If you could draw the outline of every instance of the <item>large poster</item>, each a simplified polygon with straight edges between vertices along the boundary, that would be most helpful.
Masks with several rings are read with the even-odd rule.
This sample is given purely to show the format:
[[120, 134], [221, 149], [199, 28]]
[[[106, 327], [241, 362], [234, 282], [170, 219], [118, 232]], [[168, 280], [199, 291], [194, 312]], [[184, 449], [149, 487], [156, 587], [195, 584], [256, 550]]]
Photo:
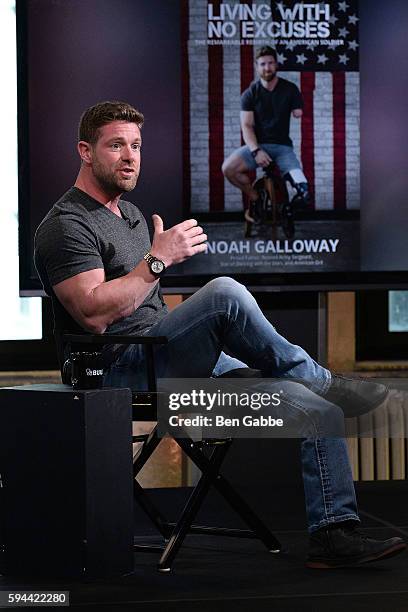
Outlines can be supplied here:
[[[183, 36], [184, 109], [183, 113], [185, 214], [197, 217], [208, 235], [208, 252], [183, 263], [184, 273], [310, 272], [359, 270], [360, 143], [359, 124], [359, 21], [357, 0], [338, 2], [252, 2], [190, 0], [184, 3]], [[303, 100], [303, 115], [299, 119], [291, 116], [289, 134], [294, 151], [309, 185], [310, 198], [306, 207], [292, 206], [292, 227], [288, 232], [279, 202], [273, 219], [270, 215], [265, 227], [254, 226], [249, 234], [244, 219], [244, 209], [249, 205], [240, 189], [226, 178], [221, 170], [224, 160], [244, 144], [240, 123], [241, 93], [260, 77], [255, 62], [257, 50], [266, 44], [276, 50], [278, 62], [278, 78], [287, 80], [297, 86]], [[284, 181], [290, 203], [297, 192], [289, 182]], [[263, 177], [263, 170], [257, 169], [258, 178]]]

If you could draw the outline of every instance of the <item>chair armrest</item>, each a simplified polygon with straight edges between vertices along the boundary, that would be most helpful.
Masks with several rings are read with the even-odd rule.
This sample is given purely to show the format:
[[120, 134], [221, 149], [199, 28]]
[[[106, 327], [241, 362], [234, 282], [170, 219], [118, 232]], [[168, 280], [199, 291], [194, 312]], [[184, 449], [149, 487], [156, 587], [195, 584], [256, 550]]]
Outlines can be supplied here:
[[[156, 392], [156, 378], [154, 360], [154, 345], [162, 345], [167, 344], [168, 340], [163, 336], [158, 336], [154, 337], [146, 336], [116, 335], [102, 335], [80, 334], [63, 334], [62, 339], [70, 346], [76, 343], [81, 345], [88, 344], [92, 346], [98, 345], [113, 344], [133, 345], [137, 344], [144, 345], [144, 349], [147, 363], [147, 371], [148, 387], [151, 392]], [[65, 363], [62, 372], [62, 378], [65, 383], [68, 375], [64, 373]]]

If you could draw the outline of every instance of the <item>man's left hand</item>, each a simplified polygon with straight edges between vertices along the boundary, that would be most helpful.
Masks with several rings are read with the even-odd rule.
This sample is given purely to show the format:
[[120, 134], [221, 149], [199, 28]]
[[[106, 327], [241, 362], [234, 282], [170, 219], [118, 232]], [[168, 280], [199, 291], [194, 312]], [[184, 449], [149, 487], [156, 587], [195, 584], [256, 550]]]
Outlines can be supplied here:
[[265, 168], [272, 162], [271, 158], [264, 150], [260, 149], [259, 150], [254, 158], [258, 166]]

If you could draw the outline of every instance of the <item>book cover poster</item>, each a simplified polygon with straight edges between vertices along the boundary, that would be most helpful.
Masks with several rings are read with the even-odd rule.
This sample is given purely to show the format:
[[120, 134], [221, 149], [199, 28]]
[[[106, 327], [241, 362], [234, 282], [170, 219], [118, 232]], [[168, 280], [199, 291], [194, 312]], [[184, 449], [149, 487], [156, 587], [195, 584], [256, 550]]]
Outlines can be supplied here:
[[[255, 2], [186, 0], [183, 4], [182, 44], [183, 90], [184, 194], [185, 215], [197, 218], [208, 235], [208, 253], [192, 258], [182, 266], [185, 273], [314, 272], [359, 270], [360, 145], [359, 126], [359, 21], [357, 0], [338, 2]], [[289, 135], [309, 186], [311, 197], [307, 207], [293, 212], [294, 228], [290, 236], [277, 222], [247, 236], [244, 221], [245, 196], [224, 177], [222, 170], [223, 161], [244, 144], [240, 123], [241, 95], [258, 76], [255, 65], [255, 56], [258, 49], [266, 44], [276, 50], [278, 61], [277, 76], [296, 85], [303, 100], [302, 118], [291, 117]], [[291, 185], [287, 184], [290, 201], [296, 193]], [[263, 176], [259, 168], [256, 176]]]

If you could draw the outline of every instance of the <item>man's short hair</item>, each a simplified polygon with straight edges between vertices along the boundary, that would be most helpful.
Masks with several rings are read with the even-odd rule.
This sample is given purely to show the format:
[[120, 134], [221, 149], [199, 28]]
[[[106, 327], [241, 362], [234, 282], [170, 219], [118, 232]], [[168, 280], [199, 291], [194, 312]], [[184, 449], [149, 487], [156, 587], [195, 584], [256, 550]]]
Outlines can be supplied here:
[[115, 121], [123, 121], [136, 124], [140, 129], [144, 122], [144, 115], [126, 102], [116, 101], [105, 101], [97, 104], [89, 108], [82, 114], [79, 125], [78, 134], [78, 139], [95, 145], [99, 137], [99, 129], [105, 125]]
[[260, 57], [269, 55], [274, 57], [275, 61], [277, 61], [277, 53], [275, 49], [268, 45], [266, 45], [257, 49], [255, 57], [257, 61]]

